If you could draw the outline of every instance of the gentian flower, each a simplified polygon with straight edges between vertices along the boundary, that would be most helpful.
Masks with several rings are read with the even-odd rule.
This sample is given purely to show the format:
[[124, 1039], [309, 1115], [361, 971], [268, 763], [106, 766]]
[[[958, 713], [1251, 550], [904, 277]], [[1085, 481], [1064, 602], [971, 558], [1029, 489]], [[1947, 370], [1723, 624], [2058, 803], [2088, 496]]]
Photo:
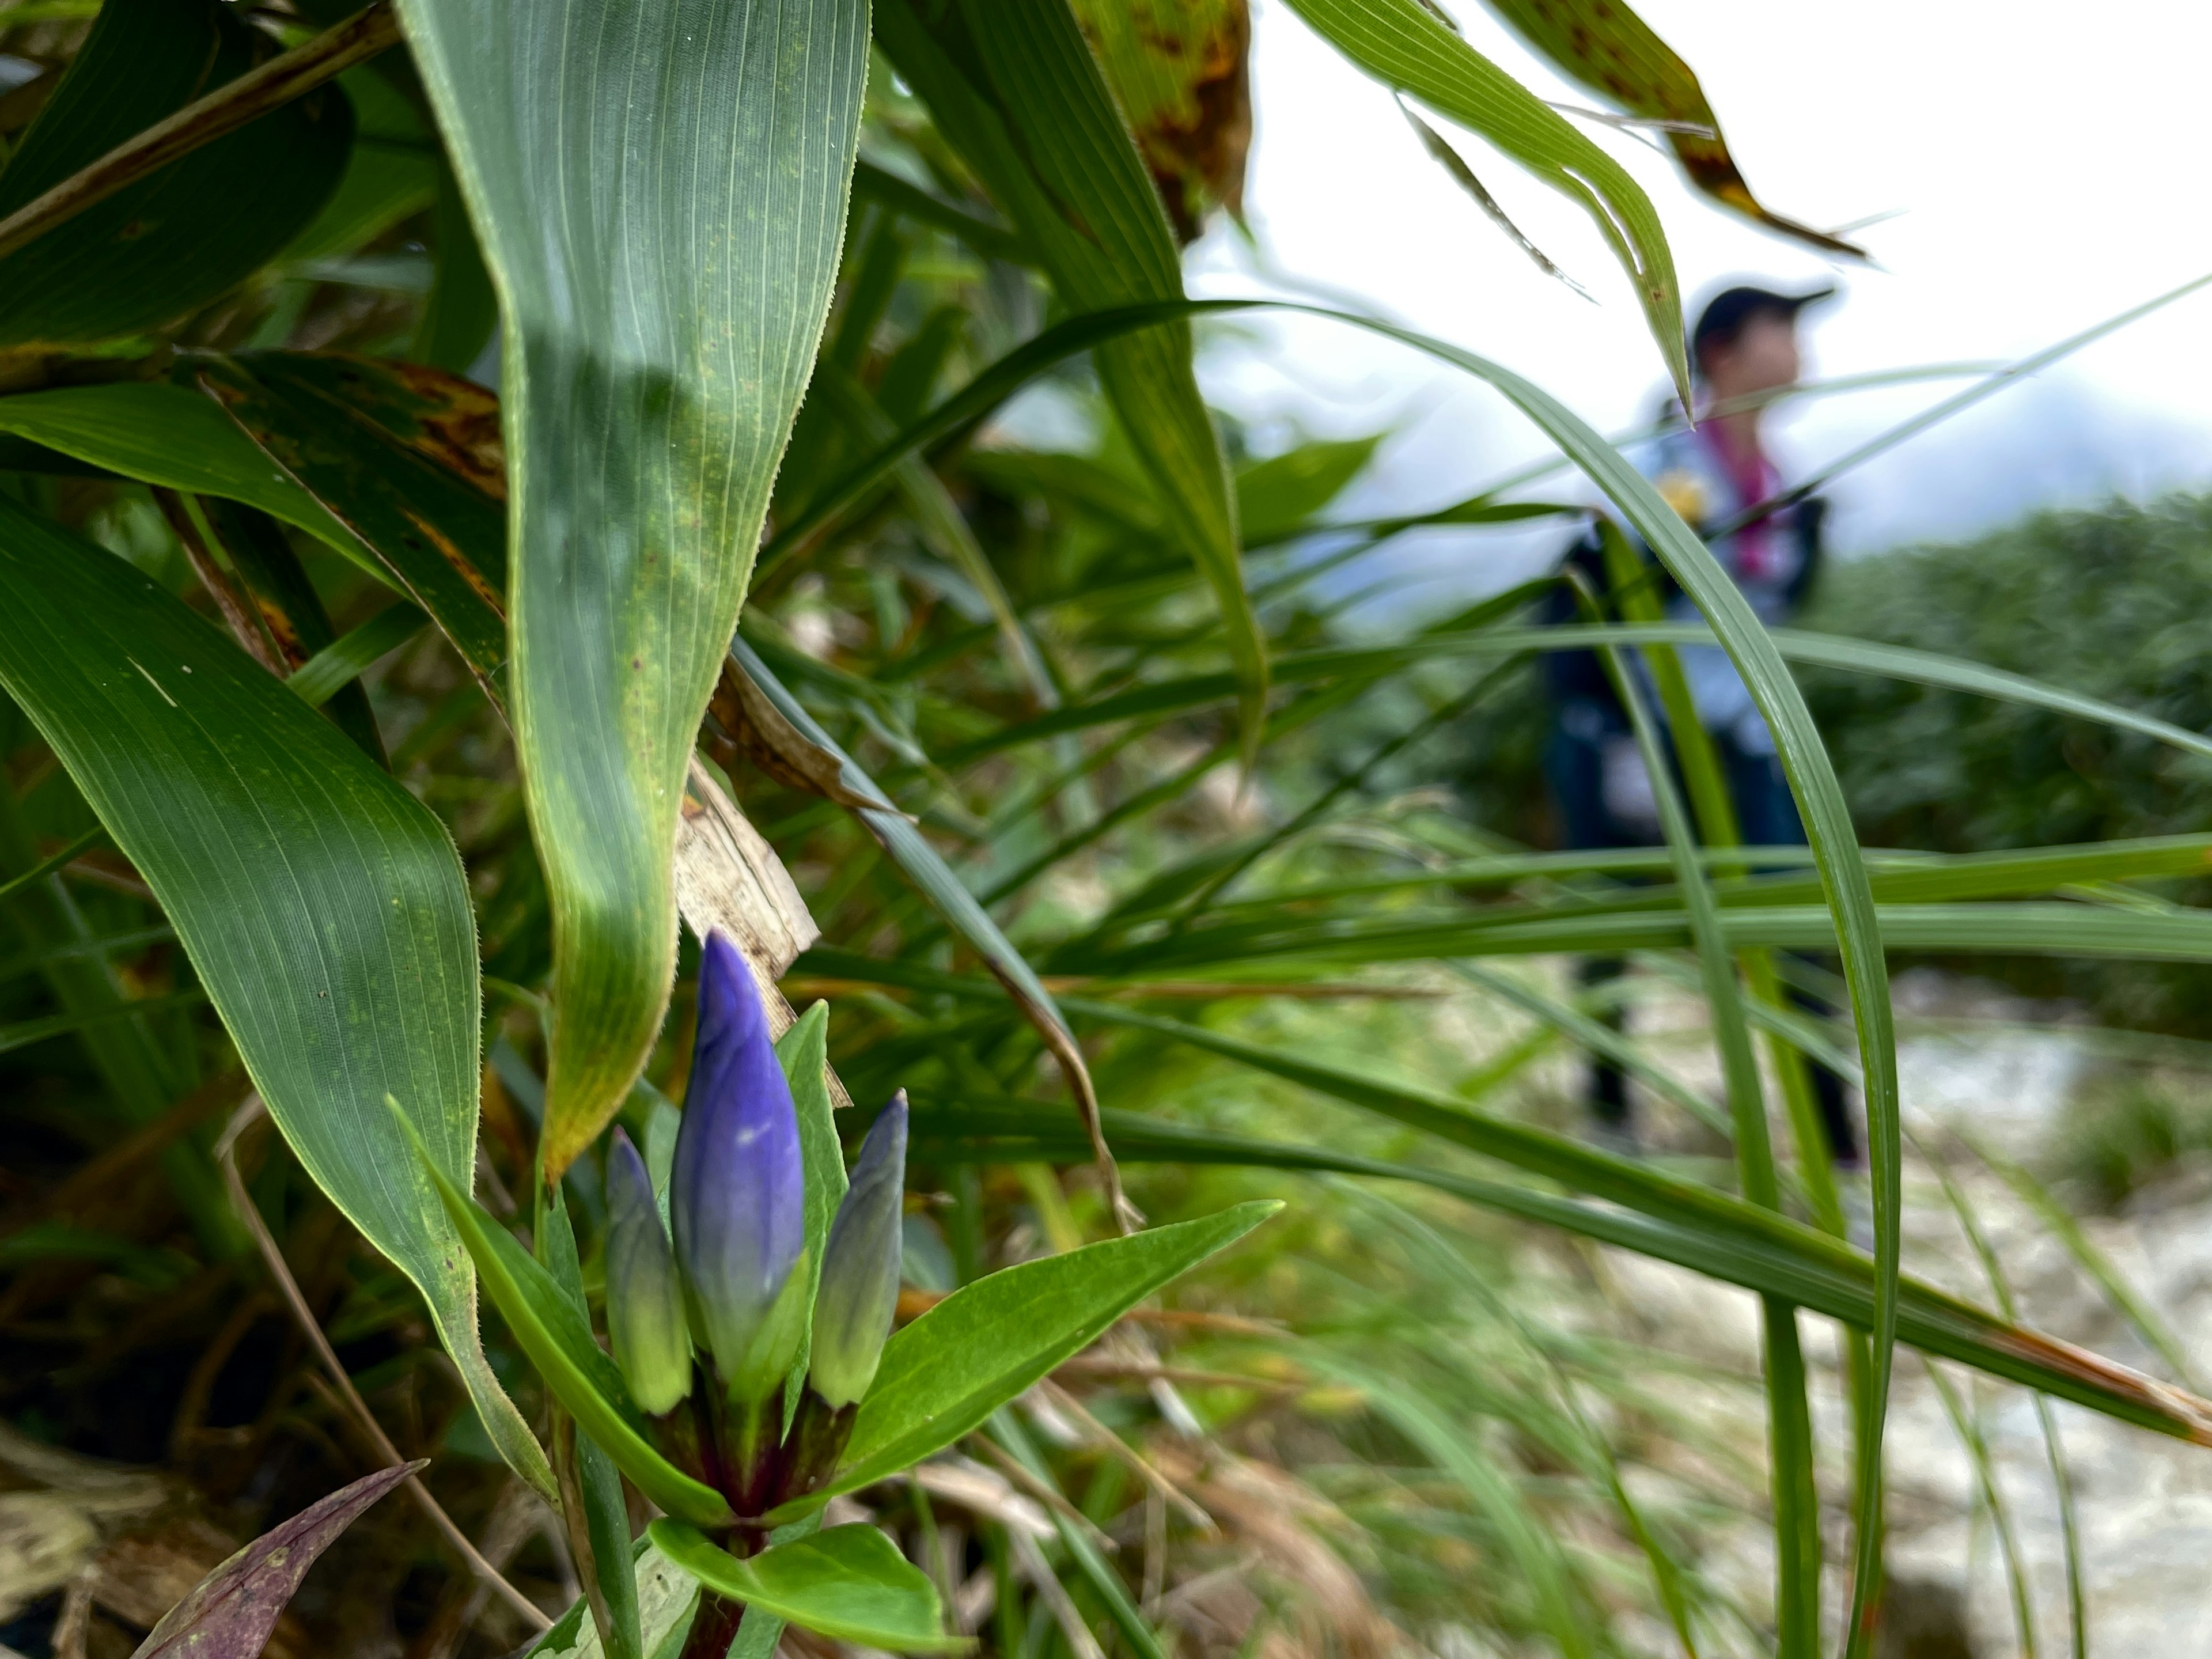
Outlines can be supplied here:
[[904, 1091], [900, 1091], [879, 1115], [867, 1134], [826, 1242], [821, 1279], [815, 1305], [810, 1377], [814, 1390], [830, 1407], [841, 1408], [858, 1402], [872, 1382], [893, 1320], [900, 1278], [904, 1174], [908, 1112]]
[[804, 1250], [804, 1176], [793, 1097], [771, 1043], [758, 990], [747, 967], [728, 940], [716, 933], [707, 939], [700, 977], [697, 1041], [673, 1163], [671, 1194], [675, 1248], [695, 1337], [710, 1355], [731, 1400], [750, 1405], [765, 1399], [782, 1379], [796, 1353], [802, 1326], [804, 1276], [793, 1273]]
[[680, 1285], [648, 1171], [626, 1133], [617, 1128], [608, 1152], [605, 1184], [607, 1210], [606, 1271], [608, 1328], [616, 1360], [639, 1407], [649, 1415], [665, 1414], [690, 1394], [692, 1380], [691, 1347]]

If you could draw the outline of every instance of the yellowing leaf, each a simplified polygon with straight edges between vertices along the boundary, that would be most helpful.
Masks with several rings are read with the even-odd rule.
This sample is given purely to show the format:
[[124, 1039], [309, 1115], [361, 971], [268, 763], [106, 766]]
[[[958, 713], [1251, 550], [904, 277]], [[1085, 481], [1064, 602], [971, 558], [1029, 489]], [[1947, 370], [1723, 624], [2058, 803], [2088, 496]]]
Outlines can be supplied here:
[[1692, 185], [1731, 210], [1767, 228], [1830, 252], [1864, 258], [1863, 250], [1848, 241], [1770, 211], [1753, 197], [1722, 135], [1719, 123], [1692, 70], [1638, 16], [1619, 0], [1487, 0], [1490, 8], [1565, 75], [1630, 115], [1705, 131], [1669, 131], [1664, 136]]

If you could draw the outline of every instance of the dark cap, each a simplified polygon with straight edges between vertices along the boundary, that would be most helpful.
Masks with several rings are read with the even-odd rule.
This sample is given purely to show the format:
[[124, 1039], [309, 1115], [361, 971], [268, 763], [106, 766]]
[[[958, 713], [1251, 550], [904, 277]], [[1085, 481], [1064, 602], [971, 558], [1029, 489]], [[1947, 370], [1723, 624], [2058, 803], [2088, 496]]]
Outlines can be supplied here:
[[1801, 308], [1832, 297], [1836, 290], [1831, 286], [1792, 296], [1755, 286], [1741, 285], [1724, 289], [1706, 304], [1692, 331], [1691, 344], [1693, 361], [1710, 344], [1724, 343], [1734, 339], [1747, 321], [1761, 313], [1778, 314], [1791, 319]]

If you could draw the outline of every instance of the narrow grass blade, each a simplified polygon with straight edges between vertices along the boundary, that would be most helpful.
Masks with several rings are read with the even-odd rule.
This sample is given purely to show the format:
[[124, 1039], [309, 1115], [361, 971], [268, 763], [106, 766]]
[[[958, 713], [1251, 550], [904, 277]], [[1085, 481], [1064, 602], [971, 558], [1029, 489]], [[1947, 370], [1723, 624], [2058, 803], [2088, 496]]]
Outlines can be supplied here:
[[[1637, 677], [1620, 647], [1607, 647], [1603, 659], [1616, 696], [1627, 713], [1659, 812], [1697, 958], [1729, 1103], [1739, 1180], [1747, 1201], [1778, 1212], [1779, 1190], [1759, 1078], [1736, 971], [1706, 872], [1695, 853], [1695, 836], [1675, 781], [1668, 748]], [[1786, 1659], [1819, 1659], [1821, 1551], [1810, 1414], [1795, 1307], [1771, 1296], [1761, 1302], [1761, 1331], [1767, 1399], [1771, 1490], [1777, 1545], [1777, 1607], [1779, 1652]], [[1647, 659], [1667, 706], [1675, 754], [1697, 794], [1709, 839], [1737, 841], [1735, 813], [1686, 681], [1670, 652]], [[1620, 590], [1633, 575], [1633, 555], [1609, 522], [1603, 526], [1610, 580]]]
[[1537, 1599], [1541, 1623], [1564, 1659], [1587, 1659], [1597, 1650], [1570, 1567], [1554, 1540], [1504, 1471], [1449, 1414], [1402, 1376], [1386, 1376], [1329, 1353], [1302, 1352], [1301, 1364], [1337, 1384], [1358, 1390], [1370, 1412], [1401, 1432], [1437, 1469], [1456, 1483], [1498, 1534], [1516, 1569]]
[[1567, 0], [1564, 4], [1538, 0], [1486, 0], [1492, 9], [1563, 73], [1608, 102], [1639, 118], [1666, 123], [1664, 139], [1693, 185], [1713, 200], [1757, 223], [1828, 253], [1863, 258], [1863, 250], [1842, 239], [1775, 214], [1754, 198], [1721, 133], [1719, 123], [1693, 71], [1637, 14], [1618, 0]]
[[1981, 1503], [1990, 1514], [2007, 1581], [2021, 1659], [2036, 1659], [2037, 1645], [2033, 1603], [2014, 1532], [2009, 1509], [1996, 1484], [1991, 1456], [1984, 1437], [1968, 1404], [1939, 1365], [1925, 1361], [1923, 1367], [1973, 1470]]
[[404, 601], [389, 605], [315, 653], [286, 680], [287, 687], [312, 707], [317, 707], [385, 656], [416, 635], [430, 620], [421, 609]]
[[[2060, 1517], [2073, 1659], [2087, 1659], [2088, 1643], [2078, 1517], [2069, 1468], [2054, 1413], [2045, 1391], [2039, 1389], [2034, 1398], [2039, 1426], [2044, 1443]], [[2012, 1290], [2000, 1258], [1980, 1225], [1972, 1206], [1941, 1156], [1931, 1158], [1947, 1199], [1980, 1263], [1995, 1299], [2007, 1320], [2017, 1318]]]
[[1689, 374], [1679, 292], [1672, 258], [1656, 210], [1641, 188], [1612, 156], [1514, 79], [1472, 49], [1438, 14], [1413, 0], [1291, 0], [1291, 9], [1345, 55], [1378, 79], [1486, 138], [1533, 174], [1584, 207], [1629, 275], [1662, 359], [1684, 402], [1689, 399]]
[[[1820, 1233], [1705, 1189], [1649, 1176], [1640, 1213], [1625, 1207], [1636, 1195], [1626, 1184], [1595, 1204], [1527, 1186], [1461, 1175], [1435, 1163], [1395, 1164], [1314, 1146], [1208, 1133], [1137, 1114], [1109, 1111], [1108, 1124], [1128, 1162], [1231, 1165], [1367, 1176], [1416, 1183], [1497, 1212], [1665, 1261], [1865, 1330], [1873, 1320], [1875, 1273], [1866, 1255]], [[2114, 1419], [2201, 1445], [2212, 1446], [2212, 1403], [1990, 1313], [1907, 1276], [1900, 1279], [1899, 1337], [1914, 1347], [2082, 1406]], [[916, 1103], [912, 1146], [936, 1156], [1010, 1162], [1079, 1160], [1083, 1135], [1073, 1114], [1027, 1100], [1000, 1106], [963, 1101], [957, 1106]]]
[[2041, 1181], [2023, 1165], [1984, 1146], [1978, 1138], [1960, 1132], [1958, 1138], [2021, 1200], [2098, 1287], [2114, 1310], [2166, 1364], [2176, 1381], [2193, 1392], [2202, 1391], [2191, 1375], [2184, 1346], [2163, 1318], [2148, 1304], [2109, 1257], [2091, 1241], [2078, 1221]]

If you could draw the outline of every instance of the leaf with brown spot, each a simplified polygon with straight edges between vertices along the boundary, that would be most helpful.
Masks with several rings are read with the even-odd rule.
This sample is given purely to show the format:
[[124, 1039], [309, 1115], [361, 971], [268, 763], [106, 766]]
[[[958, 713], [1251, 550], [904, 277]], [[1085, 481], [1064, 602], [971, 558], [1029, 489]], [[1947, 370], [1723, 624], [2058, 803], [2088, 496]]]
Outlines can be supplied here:
[[1619, 0], [1486, 0], [1492, 9], [1530, 46], [1570, 78], [1631, 115], [1705, 130], [1700, 132], [1668, 130], [1665, 137], [1692, 186], [1727, 208], [1766, 228], [1829, 252], [1864, 258], [1864, 251], [1854, 244], [1772, 212], [1756, 200], [1722, 136], [1719, 123], [1693, 71], [1637, 14]]
[[1134, 0], [1118, 4], [1104, 0], [1075, 0], [1073, 9], [1132, 131], [1182, 242], [1195, 240], [1210, 210], [1219, 205], [1241, 218], [1245, 166], [1253, 130], [1249, 76], [1249, 17], [1246, 0]]
[[357, 1517], [410, 1475], [428, 1467], [427, 1459], [378, 1471], [342, 1488], [250, 1543], [219, 1566], [164, 1615], [135, 1653], [132, 1659], [159, 1659], [189, 1653], [196, 1659], [254, 1659], [267, 1644], [276, 1622], [314, 1561]]
[[439, 371], [336, 356], [272, 352], [208, 358], [200, 368], [200, 382], [282, 469], [370, 549], [402, 588], [433, 617], [486, 686], [496, 686], [509, 650], [504, 615], [506, 521], [495, 459], [499, 404], [492, 394]]

